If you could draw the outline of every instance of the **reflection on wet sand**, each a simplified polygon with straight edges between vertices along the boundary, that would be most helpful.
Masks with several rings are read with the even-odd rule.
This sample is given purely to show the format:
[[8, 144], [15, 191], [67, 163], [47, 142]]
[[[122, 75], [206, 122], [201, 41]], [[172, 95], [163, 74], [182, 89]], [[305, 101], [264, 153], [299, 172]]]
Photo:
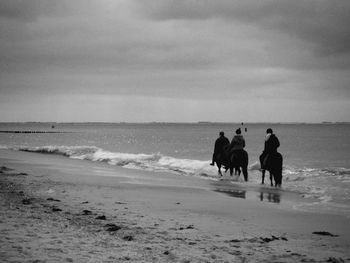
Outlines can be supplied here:
[[[278, 193], [269, 192], [261, 191], [259, 195], [257, 196], [253, 193], [255, 192], [247, 192], [246, 190], [228, 189], [217, 189], [214, 191], [221, 193], [223, 193], [229, 196], [237, 198], [248, 199], [255, 199], [256, 197], [261, 201], [265, 201], [273, 203], [280, 203], [281, 201], [281, 195]], [[251, 197], [254, 196], [254, 198], [248, 198]]]
[[280, 203], [281, 200], [280, 195], [280, 194], [268, 192], [260, 192], [260, 200], [263, 201], [265, 200], [269, 202], [276, 203]]
[[218, 189], [214, 191], [218, 192], [223, 193], [228, 195], [232, 197], [246, 199], [246, 191], [244, 190], [236, 190]]

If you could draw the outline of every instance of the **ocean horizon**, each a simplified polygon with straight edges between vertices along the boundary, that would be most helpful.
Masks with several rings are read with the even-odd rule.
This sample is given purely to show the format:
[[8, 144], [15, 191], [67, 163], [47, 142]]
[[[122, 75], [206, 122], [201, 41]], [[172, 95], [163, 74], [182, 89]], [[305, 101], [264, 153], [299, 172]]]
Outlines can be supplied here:
[[[164, 123], [160, 122], [142, 123], [105, 123], [85, 122], [80, 123], [28, 122], [24, 123], [0, 123], [0, 149], [59, 155], [74, 159], [78, 159], [93, 162], [101, 162], [122, 167], [126, 169], [135, 169], [156, 172], [167, 172], [177, 174], [180, 181], [182, 176], [193, 176], [208, 180], [221, 180], [217, 172], [217, 168], [209, 165], [211, 158], [215, 141], [220, 131], [224, 131], [230, 141], [236, 128], [242, 128], [242, 133], [246, 141], [246, 150], [249, 156], [249, 163], [248, 167], [249, 179], [248, 185], [260, 185], [261, 179], [259, 156], [263, 149], [265, 132], [267, 128], [272, 128], [279, 139], [281, 144], [279, 151], [283, 157], [283, 174], [282, 191], [292, 191], [305, 198], [316, 200], [314, 206], [327, 211], [331, 210], [338, 213], [342, 213], [350, 216], [350, 125], [343, 123], [294, 124], [290, 123], [202, 123]], [[228, 184], [244, 184], [243, 179], [231, 177], [227, 173], [224, 177], [228, 180]], [[36, 131], [39, 133], [24, 133], [27, 131]]]

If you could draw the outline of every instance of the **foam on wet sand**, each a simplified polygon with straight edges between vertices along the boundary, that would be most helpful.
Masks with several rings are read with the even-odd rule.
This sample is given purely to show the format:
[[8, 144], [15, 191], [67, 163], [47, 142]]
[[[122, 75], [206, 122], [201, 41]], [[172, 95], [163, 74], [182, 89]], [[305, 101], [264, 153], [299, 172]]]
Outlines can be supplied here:
[[259, 186], [253, 187], [242, 184], [233, 184], [224, 180], [216, 182], [194, 178], [175, 175], [125, 169], [101, 163], [67, 159], [63, 157], [5, 150], [0, 150], [0, 183], [1, 187], [0, 210], [0, 257], [2, 262], [181, 262], [342, 262], [350, 259], [350, 235], [349, 218], [338, 215], [314, 213], [295, 210], [293, 207], [304, 200], [298, 196], [272, 188]]

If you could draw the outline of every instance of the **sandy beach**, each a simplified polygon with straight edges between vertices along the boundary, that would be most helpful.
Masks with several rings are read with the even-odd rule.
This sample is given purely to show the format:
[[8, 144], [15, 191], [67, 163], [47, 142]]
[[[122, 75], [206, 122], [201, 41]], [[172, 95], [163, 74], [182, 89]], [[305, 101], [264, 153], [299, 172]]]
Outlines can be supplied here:
[[106, 164], [70, 159], [66, 157], [4, 150], [0, 150], [0, 262], [7, 262], [345, 262], [350, 261], [350, 235], [349, 218], [339, 215], [302, 211], [294, 208], [307, 201], [295, 194], [265, 186], [248, 187], [243, 183], [232, 183], [228, 180], [215, 181], [169, 174], [126, 169]]
[[[222, 1], [176, 0], [146, 1], [134, 0], [0, 0], [0, 263], [59, 263], [64, 262], [207, 263], [283, 263], [306, 262], [337, 263], [350, 262], [350, 1], [226, 0]], [[263, 184], [262, 174], [266, 170]]]

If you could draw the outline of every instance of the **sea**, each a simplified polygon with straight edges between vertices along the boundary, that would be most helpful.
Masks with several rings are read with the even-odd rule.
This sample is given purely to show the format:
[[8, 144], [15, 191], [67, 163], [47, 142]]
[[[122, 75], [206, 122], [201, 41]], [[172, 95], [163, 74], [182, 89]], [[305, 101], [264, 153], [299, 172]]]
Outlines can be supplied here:
[[[178, 175], [179, 180], [185, 176], [192, 176], [207, 180], [218, 181], [223, 179], [218, 174], [216, 167], [210, 165], [215, 141], [218, 137], [220, 131], [224, 131], [226, 136], [231, 140], [236, 129], [240, 127], [246, 142], [246, 150], [249, 156], [249, 182], [244, 182], [242, 176], [238, 178], [234, 176], [231, 180], [227, 179], [227, 184], [238, 184], [244, 187], [261, 185], [261, 175], [259, 157], [263, 150], [265, 133], [267, 128], [272, 128], [279, 140], [281, 145], [278, 150], [283, 155], [283, 175], [282, 188], [278, 190], [296, 193], [308, 201], [297, 209], [315, 210], [327, 213], [337, 213], [350, 217], [350, 123], [327, 123], [317, 124], [295, 123], [218, 123], [200, 122], [198, 123], [0, 123], [0, 149], [6, 149], [64, 156], [68, 158], [84, 160], [88, 162], [101, 162], [125, 168], [151, 171], [155, 173], [162, 172], [168, 172]], [[265, 187], [270, 187], [267, 173]], [[231, 178], [227, 173], [224, 178]]]

